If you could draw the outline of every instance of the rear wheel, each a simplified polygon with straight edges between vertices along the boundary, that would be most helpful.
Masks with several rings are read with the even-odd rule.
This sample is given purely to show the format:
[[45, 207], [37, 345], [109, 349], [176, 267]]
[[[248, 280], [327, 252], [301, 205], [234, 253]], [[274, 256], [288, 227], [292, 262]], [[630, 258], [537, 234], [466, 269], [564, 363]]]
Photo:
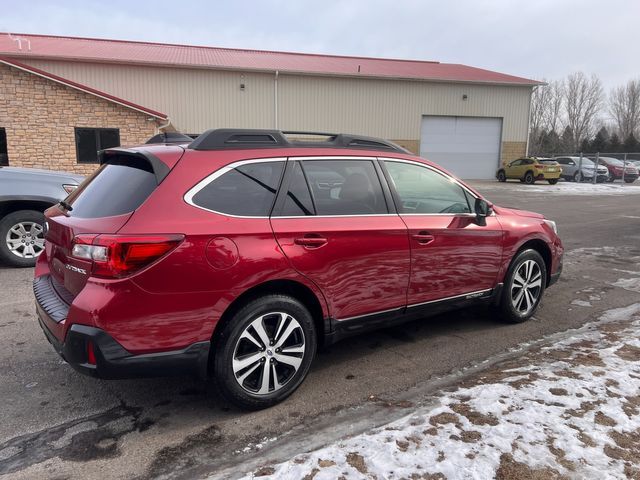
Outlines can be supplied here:
[[533, 174], [534, 173], [530, 171], [525, 174], [524, 181], [525, 183], [530, 185], [534, 183], [535, 182], [535, 178]]
[[4, 217], [0, 222], [0, 259], [11, 266], [24, 267], [30, 267], [34, 266], [37, 258], [44, 250], [44, 236], [45, 232], [44, 225], [44, 216], [41, 212], [33, 210], [21, 210], [12, 213]]
[[498, 173], [497, 178], [499, 182], [506, 182], [507, 178], [504, 170], [500, 170]]
[[249, 302], [237, 312], [223, 328], [215, 340], [212, 374], [219, 390], [226, 399], [242, 408], [255, 410], [269, 407], [278, 403], [293, 393], [306, 377], [316, 350], [317, 341], [313, 319], [308, 310], [296, 299], [283, 295], [269, 295]]
[[539, 253], [531, 248], [519, 253], [512, 261], [505, 279], [500, 306], [503, 320], [512, 323], [520, 323], [526, 321], [535, 313], [544, 292], [546, 284], [546, 266], [543, 259]]
[[549, 179], [548, 182], [549, 184], [554, 185], [558, 183], [558, 179]]
[[576, 182], [581, 182], [583, 179], [582, 174], [580, 172], [576, 172], [573, 177], [573, 181]]

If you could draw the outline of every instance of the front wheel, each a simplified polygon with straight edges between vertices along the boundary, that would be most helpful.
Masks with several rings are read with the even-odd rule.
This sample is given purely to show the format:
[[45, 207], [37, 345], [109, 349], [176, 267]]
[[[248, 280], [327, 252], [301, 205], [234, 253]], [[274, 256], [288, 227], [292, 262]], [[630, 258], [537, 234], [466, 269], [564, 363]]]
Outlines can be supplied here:
[[580, 172], [576, 172], [573, 177], [573, 181], [576, 182], [581, 182], [583, 179], [583, 177], [581, 173]]
[[615, 178], [613, 175], [609, 174], [607, 178], [607, 182], [611, 183], [614, 182]]
[[634, 183], [636, 179], [635, 178], [633, 179], [629, 178], [625, 178], [625, 183]]
[[226, 324], [214, 342], [212, 372], [219, 391], [231, 402], [242, 408], [255, 410], [269, 407], [278, 403], [293, 393], [306, 377], [316, 352], [317, 341], [313, 319], [310, 313], [297, 299], [284, 295], [268, 295], [247, 303]]
[[44, 224], [45, 221], [44, 216], [41, 212], [33, 210], [19, 210], [5, 216], [0, 222], [0, 259], [10, 265], [18, 267], [30, 267], [34, 266], [37, 258], [44, 250], [45, 246], [44, 233], [45, 235]]
[[506, 179], [506, 174], [504, 170], [500, 170], [498, 173], [497, 178], [499, 182], [506, 182], [507, 178]]
[[558, 183], [558, 179], [549, 179], [548, 182], [550, 185], [554, 185]]
[[544, 260], [538, 252], [532, 249], [528, 249], [519, 253], [512, 261], [505, 279], [500, 306], [503, 319], [510, 323], [520, 323], [526, 321], [535, 313], [544, 292], [546, 284], [546, 266]]

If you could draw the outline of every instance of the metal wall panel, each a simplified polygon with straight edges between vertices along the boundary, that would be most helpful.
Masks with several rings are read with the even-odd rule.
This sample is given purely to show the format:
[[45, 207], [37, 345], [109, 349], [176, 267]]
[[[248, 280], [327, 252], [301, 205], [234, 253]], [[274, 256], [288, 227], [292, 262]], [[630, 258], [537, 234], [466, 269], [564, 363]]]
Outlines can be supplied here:
[[[396, 139], [419, 140], [422, 115], [473, 116], [503, 118], [503, 141], [526, 141], [531, 87], [499, 86], [376, 79], [349, 78], [280, 74], [278, 81], [278, 126], [283, 129], [348, 132]], [[20, 60], [30, 65], [168, 114], [177, 128], [186, 133], [199, 133], [209, 128], [223, 127], [274, 128], [274, 75], [267, 73], [249, 73], [209, 70], [34, 60]]]

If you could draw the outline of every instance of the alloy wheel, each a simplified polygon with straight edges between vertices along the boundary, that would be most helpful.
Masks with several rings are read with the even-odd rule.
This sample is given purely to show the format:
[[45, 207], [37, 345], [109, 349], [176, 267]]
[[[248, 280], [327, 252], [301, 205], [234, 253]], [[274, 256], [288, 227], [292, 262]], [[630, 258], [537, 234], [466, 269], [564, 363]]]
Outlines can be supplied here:
[[527, 260], [518, 266], [513, 277], [511, 288], [511, 301], [514, 308], [521, 315], [527, 315], [535, 306], [540, 295], [542, 287], [542, 274], [539, 264], [533, 260]]
[[255, 395], [265, 395], [274, 393], [284, 387], [294, 376], [298, 371], [302, 363], [305, 352], [305, 338], [303, 330], [299, 322], [289, 314], [281, 312], [273, 312], [261, 316], [252, 321], [244, 330], [236, 343], [233, 354], [232, 367], [234, 376], [239, 385], [248, 392]]
[[40, 255], [45, 248], [44, 229], [39, 223], [27, 221], [17, 223], [11, 227], [7, 233], [5, 240], [9, 250], [15, 255], [21, 258], [34, 258]]

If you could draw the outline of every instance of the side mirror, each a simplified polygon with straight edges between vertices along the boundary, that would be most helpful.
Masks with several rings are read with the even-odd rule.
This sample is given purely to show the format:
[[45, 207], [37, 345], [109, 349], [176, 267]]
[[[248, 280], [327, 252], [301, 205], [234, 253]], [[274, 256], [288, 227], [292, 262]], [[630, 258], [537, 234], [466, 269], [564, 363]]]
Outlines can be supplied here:
[[492, 211], [491, 206], [486, 200], [480, 198], [476, 198], [474, 208], [477, 219], [478, 224], [483, 226], [486, 225], [486, 217], [490, 215]]

